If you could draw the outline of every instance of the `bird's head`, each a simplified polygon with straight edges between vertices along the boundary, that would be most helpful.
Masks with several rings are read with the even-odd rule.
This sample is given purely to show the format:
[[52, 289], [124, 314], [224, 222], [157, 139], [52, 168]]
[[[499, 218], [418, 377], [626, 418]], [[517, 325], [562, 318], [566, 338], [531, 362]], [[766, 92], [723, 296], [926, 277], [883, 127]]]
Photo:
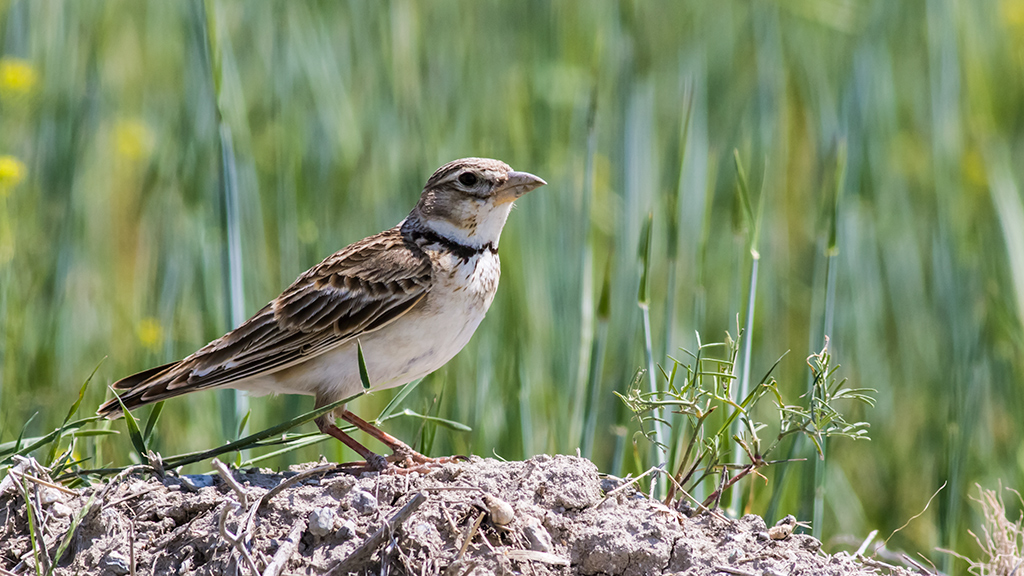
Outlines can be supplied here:
[[514, 201], [533, 189], [546, 184], [541, 178], [525, 172], [514, 171], [509, 165], [497, 160], [481, 158], [466, 158], [453, 161], [441, 167], [428, 180], [416, 207], [409, 217], [439, 234], [463, 245], [481, 247], [489, 243], [496, 247], [501, 231]]

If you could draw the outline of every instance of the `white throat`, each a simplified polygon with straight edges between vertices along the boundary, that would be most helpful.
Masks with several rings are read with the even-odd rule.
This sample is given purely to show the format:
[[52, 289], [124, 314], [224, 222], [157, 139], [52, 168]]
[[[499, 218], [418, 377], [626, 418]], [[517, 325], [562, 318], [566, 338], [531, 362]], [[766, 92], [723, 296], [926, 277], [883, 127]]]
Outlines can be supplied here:
[[434, 232], [460, 245], [475, 248], [482, 248], [488, 245], [497, 248], [502, 230], [512, 207], [512, 201], [504, 204], [496, 206], [485, 204], [478, 206], [476, 210], [461, 214], [460, 223], [455, 223], [446, 218], [425, 218], [419, 216], [420, 223]]

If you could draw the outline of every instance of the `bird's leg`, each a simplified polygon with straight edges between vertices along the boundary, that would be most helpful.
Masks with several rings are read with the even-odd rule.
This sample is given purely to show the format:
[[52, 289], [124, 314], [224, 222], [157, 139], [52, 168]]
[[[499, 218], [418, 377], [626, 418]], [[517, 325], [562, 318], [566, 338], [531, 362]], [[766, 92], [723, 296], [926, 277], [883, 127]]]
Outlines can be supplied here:
[[393, 460], [405, 464], [406, 468], [419, 468], [425, 465], [435, 465], [462, 460], [466, 458], [455, 456], [451, 457], [431, 458], [423, 455], [416, 451], [407, 444], [385, 432], [354, 414], [346, 408], [339, 417], [350, 423], [392, 449], [394, 457], [387, 460]]
[[333, 413], [329, 413], [319, 416], [315, 421], [321, 433], [327, 434], [336, 438], [352, 449], [363, 458], [368, 466], [373, 470], [379, 472], [385, 471], [389, 465], [388, 461], [382, 456], [371, 451], [349, 435], [344, 432], [333, 423]]

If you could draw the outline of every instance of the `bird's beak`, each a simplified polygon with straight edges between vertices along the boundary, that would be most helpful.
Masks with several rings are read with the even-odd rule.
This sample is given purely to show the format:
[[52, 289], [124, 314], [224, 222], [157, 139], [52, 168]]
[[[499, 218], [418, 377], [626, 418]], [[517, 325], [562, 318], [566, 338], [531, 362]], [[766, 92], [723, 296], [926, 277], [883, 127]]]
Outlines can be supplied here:
[[499, 186], [495, 193], [495, 203], [499, 205], [514, 201], [534, 189], [547, 184], [544, 180], [532, 174], [525, 172], [513, 171], [508, 173], [508, 177], [506, 181]]

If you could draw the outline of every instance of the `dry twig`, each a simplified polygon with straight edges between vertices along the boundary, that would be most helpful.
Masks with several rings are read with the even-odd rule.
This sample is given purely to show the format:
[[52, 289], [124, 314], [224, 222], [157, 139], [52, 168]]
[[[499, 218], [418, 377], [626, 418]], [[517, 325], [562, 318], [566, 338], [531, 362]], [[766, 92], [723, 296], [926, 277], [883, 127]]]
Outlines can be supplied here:
[[[248, 496], [245, 490], [234, 478], [227, 466], [215, 458], [212, 463], [226, 483], [230, 486], [238, 497], [238, 501], [231, 499], [225, 500], [225, 505], [222, 509], [218, 525], [218, 530], [221, 537], [240, 553], [253, 575], [258, 575], [259, 571], [245, 544], [248, 536], [253, 515], [247, 513], [245, 519], [241, 522], [237, 533], [232, 533], [226, 526], [227, 517], [232, 508], [238, 510], [246, 507], [248, 502]], [[252, 506], [252, 510], [257, 509], [258, 501]]]
[[345, 574], [359, 571], [367, 561], [371, 559], [374, 553], [386, 540], [390, 534], [427, 500], [427, 495], [422, 492], [417, 492], [407, 504], [386, 521], [384, 525], [368, 538], [347, 557], [329, 570], [324, 576]]
[[280, 576], [297, 547], [300, 539], [307, 526], [306, 520], [300, 517], [294, 524], [285, 540], [283, 541], [264, 571], [262, 576]]
[[258, 506], [267, 504], [272, 498], [287, 488], [311, 477], [330, 472], [338, 468], [338, 464], [328, 464], [299, 473], [281, 482], [262, 496]]

